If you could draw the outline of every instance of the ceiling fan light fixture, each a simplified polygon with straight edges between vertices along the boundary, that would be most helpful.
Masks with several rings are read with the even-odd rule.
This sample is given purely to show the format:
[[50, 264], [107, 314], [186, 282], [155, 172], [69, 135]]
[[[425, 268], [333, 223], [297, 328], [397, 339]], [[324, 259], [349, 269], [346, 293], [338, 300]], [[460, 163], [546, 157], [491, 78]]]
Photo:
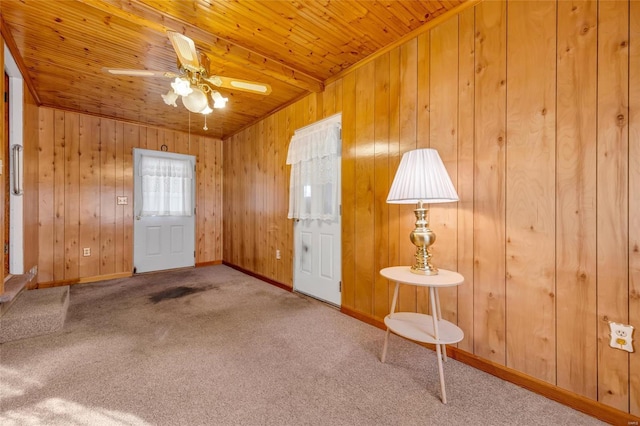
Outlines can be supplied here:
[[183, 96], [187, 96], [192, 93], [193, 89], [192, 89], [189, 81], [178, 77], [176, 77], [174, 81], [170, 84], [173, 90], [177, 95]]
[[194, 113], [199, 113], [205, 109], [208, 105], [207, 95], [200, 89], [196, 87], [192, 87], [192, 92], [188, 95], [182, 97], [182, 101], [185, 107], [190, 111]]
[[213, 108], [218, 109], [225, 108], [228, 101], [228, 98], [222, 96], [219, 92], [215, 91], [212, 91], [211, 95], [214, 102]]
[[201, 114], [206, 115], [210, 114], [213, 110], [207, 103], [207, 105], [204, 109], [200, 111]]
[[163, 100], [165, 104], [177, 107], [176, 101], [179, 95], [172, 90], [168, 90], [167, 94], [163, 94], [161, 95]]

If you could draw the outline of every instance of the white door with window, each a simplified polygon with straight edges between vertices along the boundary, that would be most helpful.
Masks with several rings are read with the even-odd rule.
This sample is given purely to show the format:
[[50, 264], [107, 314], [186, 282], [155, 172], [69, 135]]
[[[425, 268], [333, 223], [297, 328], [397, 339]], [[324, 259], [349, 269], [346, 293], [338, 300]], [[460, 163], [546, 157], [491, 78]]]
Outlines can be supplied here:
[[291, 166], [290, 196], [288, 217], [294, 221], [294, 290], [311, 296], [337, 306], [341, 306], [341, 220], [340, 216], [341, 116], [339, 114], [296, 131], [290, 143], [287, 161]]
[[134, 149], [134, 272], [138, 273], [187, 267], [195, 266], [195, 157], [187, 155], [140, 149]]
[[337, 306], [341, 306], [341, 230], [340, 221], [324, 221], [307, 219], [294, 222], [295, 252], [294, 289], [300, 292], [330, 303]]

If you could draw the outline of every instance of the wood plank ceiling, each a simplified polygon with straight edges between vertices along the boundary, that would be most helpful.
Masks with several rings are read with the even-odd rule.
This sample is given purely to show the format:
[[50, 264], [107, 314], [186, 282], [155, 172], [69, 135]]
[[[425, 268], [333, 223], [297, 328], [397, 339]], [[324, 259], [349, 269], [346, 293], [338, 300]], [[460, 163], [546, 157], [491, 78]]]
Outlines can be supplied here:
[[[321, 91], [326, 80], [404, 36], [434, 18], [461, 4], [464, 0], [433, 1], [399, 0], [300, 0], [296, 1], [160, 0], [0, 0], [3, 35], [19, 63], [24, 65], [36, 96], [41, 105], [120, 119], [216, 137], [224, 138], [262, 117], [311, 91]], [[165, 104], [160, 96], [170, 88], [170, 78], [115, 76], [103, 72], [104, 67], [178, 72], [176, 55], [166, 34], [167, 30], [177, 31], [193, 39], [198, 49], [210, 58], [212, 74], [269, 83], [274, 91], [266, 96], [225, 89], [219, 91], [230, 100], [224, 110], [216, 110], [207, 117], [207, 131], [203, 130], [204, 116], [190, 113], [178, 102], [177, 108]]]

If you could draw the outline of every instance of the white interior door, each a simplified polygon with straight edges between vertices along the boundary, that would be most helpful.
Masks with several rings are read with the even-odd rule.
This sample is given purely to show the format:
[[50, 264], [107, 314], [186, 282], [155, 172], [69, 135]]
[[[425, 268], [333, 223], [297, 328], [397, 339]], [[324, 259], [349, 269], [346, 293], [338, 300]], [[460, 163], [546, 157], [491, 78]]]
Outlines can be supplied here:
[[[341, 217], [335, 221], [330, 221], [315, 219], [295, 220], [294, 225], [294, 290], [324, 301], [337, 306], [341, 305]], [[341, 200], [341, 173], [340, 169], [341, 159], [337, 157], [338, 178], [337, 185], [337, 199]]]
[[293, 278], [294, 290], [337, 306], [341, 306], [341, 217], [340, 213], [341, 187], [341, 160], [340, 156], [341, 134], [340, 130], [341, 114], [337, 114], [296, 130], [290, 144], [286, 163], [292, 165], [290, 196], [289, 218], [296, 218], [294, 224], [294, 265]]
[[[191, 164], [192, 170], [195, 170], [195, 157], [187, 155], [140, 149], [134, 149], [134, 272], [138, 273], [178, 268], [195, 266], [195, 205], [193, 207], [193, 214], [186, 216], [154, 216], [142, 215], [142, 180], [139, 174], [140, 161], [144, 155], [182, 160], [188, 160]], [[195, 172], [189, 188], [195, 204]]]
[[340, 221], [329, 222], [325, 220], [299, 220], [294, 223], [295, 251], [294, 290], [298, 291], [337, 306], [341, 306], [341, 226]]

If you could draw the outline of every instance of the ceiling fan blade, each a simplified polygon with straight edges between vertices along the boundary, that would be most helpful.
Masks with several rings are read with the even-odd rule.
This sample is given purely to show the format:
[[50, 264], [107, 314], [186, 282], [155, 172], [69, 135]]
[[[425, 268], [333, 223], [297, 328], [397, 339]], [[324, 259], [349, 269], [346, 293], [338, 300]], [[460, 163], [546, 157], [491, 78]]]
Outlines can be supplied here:
[[179, 75], [173, 72], [135, 69], [106, 68], [106, 67], [101, 69], [103, 72], [115, 75], [129, 76], [140, 77], [155, 77], [174, 78]]
[[180, 33], [172, 31], [167, 31], [167, 35], [171, 42], [177, 55], [180, 64], [186, 69], [193, 72], [199, 72], [201, 68], [198, 58], [198, 54], [192, 39]]
[[205, 79], [216, 86], [221, 87], [254, 93], [266, 95], [270, 94], [272, 90], [270, 85], [263, 83], [232, 78], [219, 76], [212, 76]]

